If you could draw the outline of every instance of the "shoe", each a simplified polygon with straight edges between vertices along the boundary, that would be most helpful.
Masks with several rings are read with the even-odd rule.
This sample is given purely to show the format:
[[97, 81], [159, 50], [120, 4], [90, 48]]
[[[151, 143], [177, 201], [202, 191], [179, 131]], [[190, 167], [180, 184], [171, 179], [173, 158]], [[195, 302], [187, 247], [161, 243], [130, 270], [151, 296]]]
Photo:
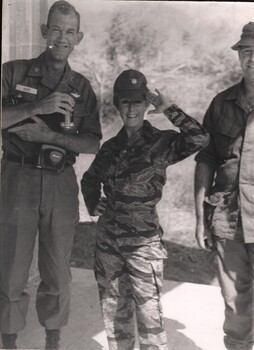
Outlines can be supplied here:
[[60, 333], [60, 329], [45, 329], [46, 335], [46, 342], [45, 349], [57, 350], [59, 349]]
[[3, 349], [17, 349], [16, 343], [17, 335], [16, 333], [9, 334], [5, 333], [2, 333], [2, 343]]

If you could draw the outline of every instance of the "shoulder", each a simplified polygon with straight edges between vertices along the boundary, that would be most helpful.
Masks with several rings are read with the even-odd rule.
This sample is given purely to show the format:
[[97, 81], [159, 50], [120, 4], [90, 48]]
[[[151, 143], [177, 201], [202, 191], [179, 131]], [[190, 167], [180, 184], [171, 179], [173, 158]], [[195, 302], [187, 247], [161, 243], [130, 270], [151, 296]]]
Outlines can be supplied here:
[[34, 61], [34, 59], [27, 60], [25, 59], [18, 59], [20, 60], [16, 60], [5, 62], [2, 67], [3, 81], [9, 82], [7, 83], [9, 84], [13, 84], [17, 81], [26, 76], [28, 72]]
[[102, 164], [110, 163], [111, 159], [112, 161], [113, 154], [117, 153], [119, 150], [117, 145], [118, 145], [117, 141], [116, 136], [104, 142], [97, 153], [95, 158], [95, 162], [104, 163]]
[[215, 122], [221, 117], [221, 113], [225, 108], [230, 110], [231, 112], [232, 108], [232, 105], [236, 100], [239, 94], [241, 83], [238, 83], [220, 92], [215, 96], [211, 102], [209, 107], [205, 116], [205, 120], [207, 123], [209, 119], [211, 119], [215, 120]]
[[14, 60], [3, 63], [3, 69], [21, 70], [27, 69], [32, 65], [35, 60], [36, 59], [17, 59], [19, 60]]
[[238, 83], [220, 92], [215, 96], [214, 101], [218, 103], [221, 102], [221, 103], [225, 100], [231, 97], [232, 97], [232, 99], [236, 98], [239, 92], [241, 83]]
[[91, 87], [90, 81], [82, 74], [77, 72], [73, 70], [71, 72], [71, 79], [74, 81], [72, 82], [78, 85], [81, 86]]
[[69, 84], [71, 86], [81, 94], [83, 100], [87, 102], [85, 103], [92, 103], [96, 102], [96, 96], [92, 86], [91, 85], [90, 81], [82, 74], [75, 71], [71, 70], [71, 74]]
[[215, 96], [210, 105], [205, 115], [204, 120], [204, 125], [207, 130], [211, 133], [217, 132], [217, 131], [222, 129], [227, 130], [231, 127], [233, 131], [234, 117], [236, 109], [236, 101], [239, 95], [241, 87], [241, 83], [238, 83], [222, 91]]
[[100, 150], [103, 152], [112, 151], [112, 149], [116, 148], [119, 142], [118, 135], [117, 135], [113, 137], [103, 143]]

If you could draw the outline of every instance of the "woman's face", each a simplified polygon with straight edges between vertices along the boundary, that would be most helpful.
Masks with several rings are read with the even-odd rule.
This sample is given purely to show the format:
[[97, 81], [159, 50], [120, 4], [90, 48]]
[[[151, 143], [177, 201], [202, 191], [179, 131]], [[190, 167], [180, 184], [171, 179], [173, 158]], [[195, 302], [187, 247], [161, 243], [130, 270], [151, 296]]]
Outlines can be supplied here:
[[149, 102], [145, 100], [136, 100], [128, 98], [121, 98], [119, 101], [118, 107], [120, 114], [121, 117], [124, 123], [125, 128], [130, 131], [134, 132], [141, 128], [143, 124], [144, 116], [147, 108], [149, 104]]

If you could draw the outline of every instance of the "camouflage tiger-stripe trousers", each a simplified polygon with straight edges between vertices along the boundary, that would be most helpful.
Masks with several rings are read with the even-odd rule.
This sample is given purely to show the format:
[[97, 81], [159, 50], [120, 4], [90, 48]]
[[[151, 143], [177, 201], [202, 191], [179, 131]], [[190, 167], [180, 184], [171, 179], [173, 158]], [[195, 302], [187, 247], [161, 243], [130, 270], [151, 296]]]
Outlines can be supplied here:
[[150, 260], [138, 255], [137, 251], [133, 254], [120, 252], [119, 250], [105, 242], [101, 242], [96, 246], [95, 267], [95, 274], [98, 284], [103, 318], [109, 346], [109, 350], [133, 350], [135, 342], [135, 313], [139, 337], [140, 350], [168, 350], [166, 335], [163, 324], [162, 311], [160, 299], [162, 285], [163, 267], [163, 259]]

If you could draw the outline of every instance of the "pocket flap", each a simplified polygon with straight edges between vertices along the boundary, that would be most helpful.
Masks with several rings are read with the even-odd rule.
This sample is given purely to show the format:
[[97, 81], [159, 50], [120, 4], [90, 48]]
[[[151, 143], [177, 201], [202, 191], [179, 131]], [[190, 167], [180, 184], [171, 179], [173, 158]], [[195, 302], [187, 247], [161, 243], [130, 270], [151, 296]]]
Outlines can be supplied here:
[[234, 138], [241, 132], [241, 126], [228, 119], [228, 118], [224, 116], [225, 117], [221, 116], [223, 117], [218, 121], [217, 129], [218, 133], [220, 133], [229, 137]]

